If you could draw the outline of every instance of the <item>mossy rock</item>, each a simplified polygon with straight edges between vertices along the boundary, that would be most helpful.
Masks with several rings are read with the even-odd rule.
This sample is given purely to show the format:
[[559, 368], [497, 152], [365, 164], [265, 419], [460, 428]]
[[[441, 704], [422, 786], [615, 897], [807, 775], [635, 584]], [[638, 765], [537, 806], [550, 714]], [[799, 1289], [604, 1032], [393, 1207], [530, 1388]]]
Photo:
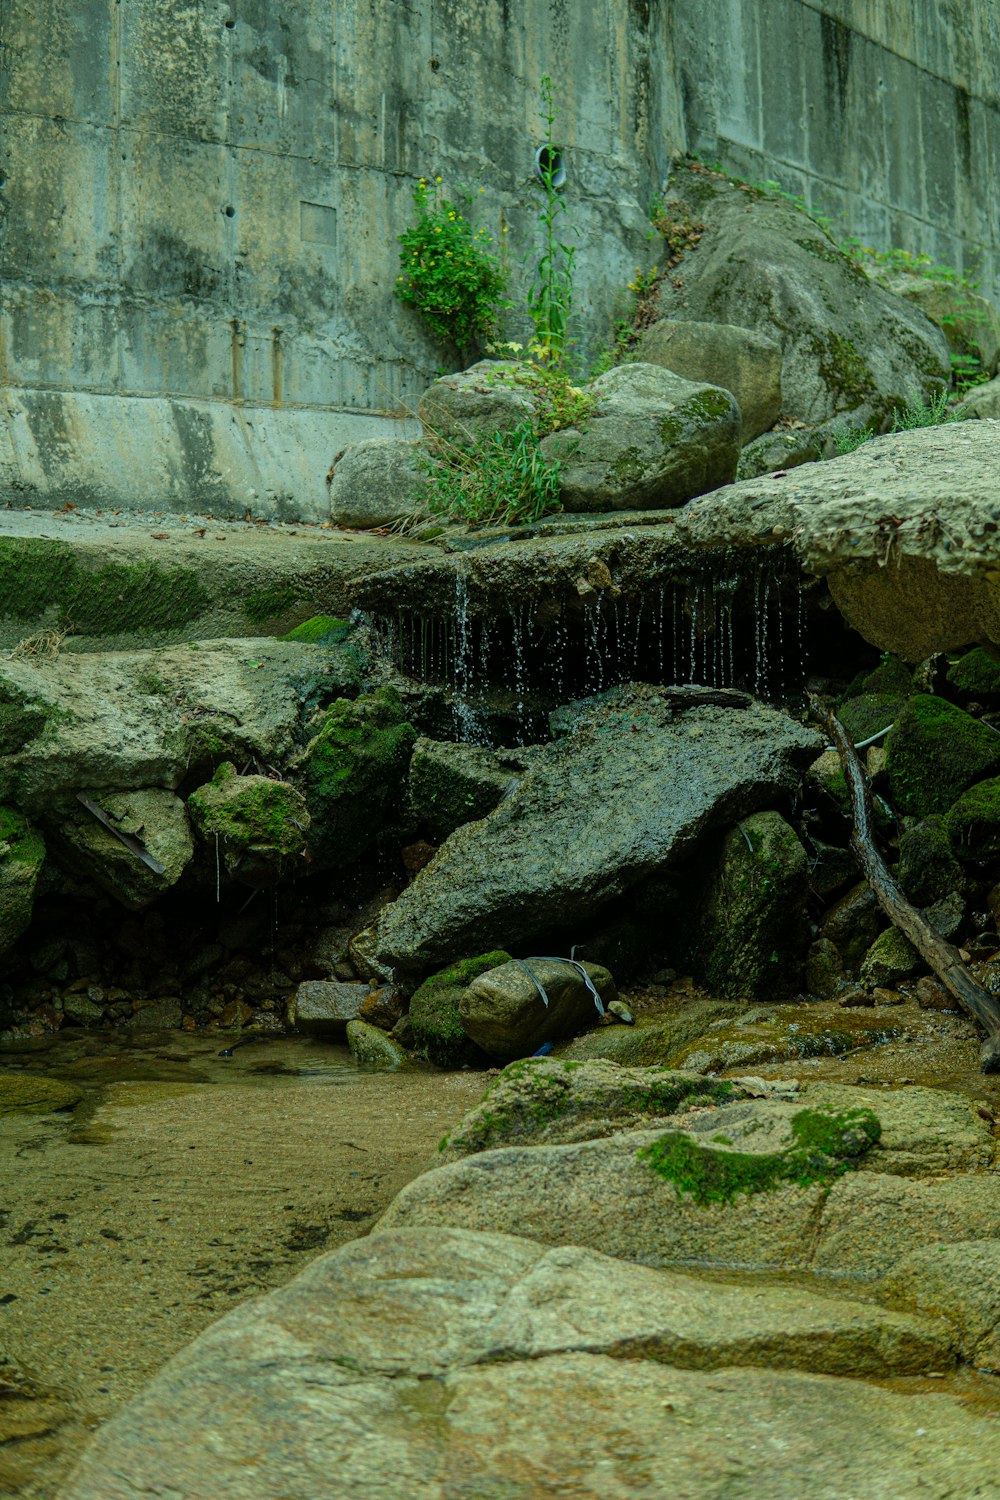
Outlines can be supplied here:
[[862, 962], [859, 975], [861, 983], [870, 989], [880, 986], [892, 987], [913, 975], [921, 965], [921, 959], [917, 950], [901, 931], [890, 926], [875, 940]]
[[981, 647], [975, 647], [962, 656], [948, 671], [947, 680], [956, 690], [968, 698], [987, 703], [1000, 702], [1000, 662]]
[[605, 1060], [625, 1066], [644, 1066], [667, 1065], [683, 1049], [700, 1038], [717, 1022], [737, 1017], [743, 1008], [739, 1003], [694, 1000], [667, 1014], [653, 1012], [636, 1015], [634, 1026], [612, 1025], [598, 1027], [557, 1048], [557, 1055], [561, 1060], [577, 1062]]
[[848, 971], [856, 971], [868, 949], [885, 926], [887, 921], [870, 886], [863, 881], [856, 884], [828, 910], [821, 924], [819, 936], [835, 945]]
[[1000, 736], [954, 705], [935, 695], [919, 694], [905, 704], [887, 741], [887, 770], [895, 803], [902, 812], [922, 817], [947, 811], [966, 789], [1000, 770]]
[[27, 928], [31, 919], [36, 885], [45, 857], [45, 846], [41, 836], [30, 827], [22, 815], [10, 808], [0, 806], [0, 956], [8, 951]]
[[319, 615], [312, 617], [298, 625], [280, 638], [284, 640], [309, 643], [323, 646], [342, 644], [350, 634], [352, 628], [349, 622], [335, 616]]
[[869, 694], [887, 697], [904, 698], [913, 695], [913, 668], [896, 656], [889, 656], [874, 669], [859, 673], [848, 687], [840, 701], [841, 705], [852, 699]]
[[675, 1187], [678, 1194], [691, 1197], [698, 1205], [727, 1204], [739, 1195], [753, 1195], [791, 1184], [802, 1187], [829, 1182], [852, 1168], [878, 1142], [882, 1129], [876, 1115], [864, 1106], [835, 1113], [806, 1109], [796, 1112], [791, 1121], [793, 1145], [779, 1152], [750, 1152], [737, 1150], [720, 1140], [713, 1145], [702, 1145], [685, 1133], [669, 1131], [639, 1151], [639, 1159]]
[[223, 762], [211, 780], [191, 794], [187, 802], [193, 824], [204, 841], [211, 843], [217, 840], [228, 873], [257, 884], [270, 884], [279, 874], [284, 862], [304, 852], [310, 820], [303, 796], [288, 783], [257, 775], [240, 776], [231, 762]]
[[765, 811], [746, 818], [726, 835], [718, 867], [701, 902], [702, 914], [690, 956], [694, 974], [713, 995], [733, 999], [783, 999], [801, 988], [809, 931], [806, 907], [808, 895], [808, 856], [794, 832], [777, 811]]
[[950, 808], [943, 821], [943, 831], [951, 849], [959, 858], [975, 864], [981, 864], [1000, 856], [1000, 777], [977, 783], [964, 793]]
[[865, 692], [843, 702], [838, 712], [838, 717], [855, 744], [869, 739], [881, 731], [891, 728], [907, 701], [907, 696], [880, 692]]
[[413, 1029], [414, 1047], [419, 1054], [439, 1067], [452, 1068], [471, 1062], [487, 1065], [485, 1054], [467, 1037], [461, 1022], [459, 1008], [462, 995], [469, 984], [480, 975], [509, 961], [511, 956], [503, 950], [495, 950], [480, 956], [459, 961], [423, 982], [411, 998], [409, 1017]]
[[0, 1075], [0, 1115], [30, 1114], [37, 1115], [72, 1109], [85, 1094], [82, 1087], [53, 1078], [25, 1074], [15, 1075]]
[[[902, 831], [899, 842], [899, 861], [895, 876], [909, 900], [919, 907], [927, 906], [954, 891], [964, 889], [964, 874], [950, 842], [946, 819], [938, 814], [911, 824]], [[964, 797], [959, 799], [956, 807], [964, 803]], [[980, 783], [987, 787], [995, 783]]]
[[392, 1037], [378, 1027], [359, 1019], [347, 1021], [346, 1030], [347, 1041], [353, 1058], [359, 1068], [372, 1071], [397, 1071], [406, 1065], [407, 1059], [405, 1051]]
[[433, 840], [442, 843], [457, 827], [484, 817], [497, 806], [510, 786], [523, 772], [514, 753], [492, 751], [470, 745], [421, 739], [416, 742], [410, 768], [410, 800], [414, 817], [422, 823]]
[[388, 688], [352, 701], [339, 698], [328, 710], [320, 729], [299, 760], [306, 800], [312, 822], [309, 845], [314, 856], [327, 863], [347, 864], [358, 858], [384, 831], [401, 820], [405, 807], [409, 761], [418, 734], [406, 720], [399, 696]]

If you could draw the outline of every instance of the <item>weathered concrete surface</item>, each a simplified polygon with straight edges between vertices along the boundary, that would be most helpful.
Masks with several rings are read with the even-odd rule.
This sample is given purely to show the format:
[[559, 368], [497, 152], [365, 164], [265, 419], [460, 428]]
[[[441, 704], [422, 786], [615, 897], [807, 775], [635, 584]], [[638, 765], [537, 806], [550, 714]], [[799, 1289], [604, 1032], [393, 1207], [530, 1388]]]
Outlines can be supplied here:
[[373, 569], [437, 555], [418, 543], [382, 537], [379, 541], [307, 525], [256, 525], [246, 521], [221, 521], [208, 515], [147, 512], [142, 515], [70, 510], [57, 516], [28, 509], [0, 510], [0, 650], [46, 629], [69, 633], [72, 650], [113, 650], [199, 639], [283, 633], [312, 616], [349, 614], [348, 588]]
[[[259, 1500], [284, 1492], [322, 1500], [460, 1500], [532, 1500], [557, 1493], [598, 1500], [610, 1494], [656, 1500], [667, 1494], [719, 1500], [819, 1500], [856, 1494], [891, 1500], [918, 1487], [933, 1500], [961, 1493], [992, 1499], [1000, 1492], [982, 1463], [995, 1437], [990, 1419], [937, 1392], [908, 1398], [846, 1376], [948, 1367], [950, 1334], [932, 1322], [790, 1288], [709, 1286], [573, 1248], [550, 1250], [511, 1235], [411, 1231], [377, 1234], [319, 1259], [291, 1284], [228, 1315], [171, 1362], [148, 1390], [99, 1435], [64, 1491], [63, 1500], [131, 1500], [131, 1496], [211, 1495], [218, 1500]], [[766, 1361], [777, 1369], [732, 1368]]]
[[745, 710], [702, 707], [675, 714], [657, 688], [628, 684], [595, 708], [572, 735], [546, 746], [505, 801], [487, 817], [458, 829], [401, 895], [352, 945], [352, 956], [380, 978], [400, 970], [414, 975], [500, 945], [509, 948], [549, 929], [590, 918], [600, 906], [661, 866], [685, 857], [703, 830], [770, 803], [791, 789], [820, 746], [817, 735], [784, 715], [755, 705]]

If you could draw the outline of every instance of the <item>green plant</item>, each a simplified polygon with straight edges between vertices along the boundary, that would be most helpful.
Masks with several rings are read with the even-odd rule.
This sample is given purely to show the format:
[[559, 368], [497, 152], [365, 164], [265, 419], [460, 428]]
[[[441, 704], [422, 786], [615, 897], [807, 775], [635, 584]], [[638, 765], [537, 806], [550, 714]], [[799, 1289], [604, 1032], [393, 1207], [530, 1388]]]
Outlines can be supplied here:
[[[960, 405], [950, 405], [948, 390], [943, 390], [924, 403], [916, 396], [895, 411], [888, 432], [893, 433], [964, 421], [971, 414]], [[877, 435], [872, 427], [859, 428], [844, 428], [833, 433], [838, 456], [852, 452]]]
[[[412, 192], [418, 222], [399, 236], [401, 273], [396, 282], [395, 294], [400, 301], [416, 307], [435, 336], [453, 344], [462, 352], [495, 333], [500, 312], [510, 305], [505, 299], [508, 272], [489, 249], [493, 238], [482, 228], [476, 229], [455, 203], [440, 195], [440, 177], [431, 189], [422, 178]], [[466, 206], [472, 201], [469, 194], [459, 194]]]
[[554, 102], [554, 88], [550, 75], [544, 74], [541, 81], [542, 106], [539, 113], [545, 129], [543, 146], [539, 155], [540, 172], [544, 197], [538, 216], [542, 250], [527, 299], [540, 357], [561, 364], [565, 357], [573, 302], [573, 280], [575, 247], [561, 237], [568, 212], [566, 203], [555, 182], [561, 153], [554, 139], [554, 126], [557, 115]]
[[869, 272], [873, 279], [884, 284], [902, 273], [921, 277], [931, 281], [963, 287], [970, 291], [977, 291], [979, 282], [948, 264], [935, 262], [927, 254], [915, 254], [895, 246], [883, 251], [867, 245], [855, 237], [848, 237], [838, 243], [840, 249]]
[[[520, 344], [513, 342], [491, 346], [489, 352], [518, 361], [516, 370], [499, 366], [488, 378], [491, 382], [514, 385], [531, 393], [535, 408], [532, 425], [539, 439], [555, 431], [580, 425], [592, 413], [596, 398], [583, 388], [574, 385], [568, 373], [561, 364], [551, 362], [545, 350], [533, 339], [525, 352]], [[528, 353], [528, 360], [519, 359], [521, 353]]]
[[430, 481], [425, 502], [432, 515], [464, 522], [469, 525], [514, 524], [529, 523], [560, 509], [560, 463], [546, 461], [540, 453], [537, 430], [529, 420], [510, 430], [471, 439], [468, 444], [447, 443], [440, 453], [423, 461]]

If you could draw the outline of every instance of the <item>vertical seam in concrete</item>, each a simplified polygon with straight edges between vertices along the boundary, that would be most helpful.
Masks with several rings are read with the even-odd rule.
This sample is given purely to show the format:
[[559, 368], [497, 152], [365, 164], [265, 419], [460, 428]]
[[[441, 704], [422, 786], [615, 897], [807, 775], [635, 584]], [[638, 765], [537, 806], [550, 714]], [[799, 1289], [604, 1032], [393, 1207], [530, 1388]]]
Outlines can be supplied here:
[[[122, 145], [123, 133], [121, 126], [122, 102], [121, 60], [122, 14], [121, 0], [109, 0], [111, 11], [110, 43], [111, 93], [112, 114], [110, 124], [111, 146], [114, 162], [114, 174], [110, 188], [114, 195], [112, 228], [115, 244], [116, 285], [114, 299], [116, 306], [120, 307], [124, 275], [124, 207], [123, 200], [126, 171], [131, 170], [131, 164], [123, 161]], [[123, 342], [125, 335], [122, 317], [117, 317], [114, 338], [114, 368], [112, 374], [112, 385], [116, 391], [121, 387], [124, 364]]]

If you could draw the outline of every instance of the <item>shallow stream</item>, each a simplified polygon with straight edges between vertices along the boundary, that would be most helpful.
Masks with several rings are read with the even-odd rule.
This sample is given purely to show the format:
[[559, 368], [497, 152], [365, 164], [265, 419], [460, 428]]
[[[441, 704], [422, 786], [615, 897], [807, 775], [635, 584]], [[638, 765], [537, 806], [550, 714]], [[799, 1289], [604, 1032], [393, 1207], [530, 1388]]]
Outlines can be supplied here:
[[482, 1073], [360, 1073], [346, 1049], [297, 1037], [249, 1040], [217, 1033], [145, 1035], [69, 1032], [0, 1054], [0, 1082], [27, 1074], [63, 1080], [83, 1090], [75, 1109], [42, 1115], [0, 1115], [0, 1452], [0, 1498], [51, 1500], [82, 1443], [176, 1351], [232, 1306], [289, 1280], [314, 1256], [364, 1232], [399, 1189], [425, 1166], [440, 1139], [481, 1096], [487, 1081]]

